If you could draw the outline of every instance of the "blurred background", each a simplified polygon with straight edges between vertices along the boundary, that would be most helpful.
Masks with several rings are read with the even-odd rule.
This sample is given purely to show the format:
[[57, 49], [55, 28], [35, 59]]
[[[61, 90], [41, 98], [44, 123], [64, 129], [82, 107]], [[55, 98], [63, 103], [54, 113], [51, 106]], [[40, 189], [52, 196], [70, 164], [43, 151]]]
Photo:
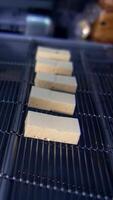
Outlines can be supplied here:
[[14, 0], [5, 0], [0, 2], [0, 34], [7, 33], [14, 35], [15, 34], [27, 36], [35, 36], [33, 37], [41, 36], [48, 37], [69, 39], [78, 40], [87, 40], [88, 42], [93, 41], [107, 43], [113, 43], [113, 27], [112, 23], [113, 17], [113, 0]]

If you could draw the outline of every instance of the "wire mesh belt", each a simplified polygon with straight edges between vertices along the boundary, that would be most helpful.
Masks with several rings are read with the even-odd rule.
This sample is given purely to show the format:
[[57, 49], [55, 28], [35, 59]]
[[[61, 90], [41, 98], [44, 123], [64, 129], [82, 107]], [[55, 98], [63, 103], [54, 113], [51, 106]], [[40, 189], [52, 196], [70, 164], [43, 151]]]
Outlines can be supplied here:
[[[1, 190], [0, 194], [2, 198], [11, 199], [34, 199], [50, 200], [63, 199], [67, 200], [82, 199], [112, 199], [113, 195], [113, 91], [113, 64], [104, 54], [105, 52], [100, 51], [98, 55], [92, 56], [92, 52], [80, 52], [79, 56], [75, 62], [75, 73], [78, 84], [78, 88], [76, 96], [77, 106], [73, 117], [78, 117], [81, 129], [81, 137], [78, 145], [72, 145], [25, 138], [23, 137], [24, 131], [24, 123], [26, 114], [28, 110], [27, 104], [31, 87], [33, 83], [34, 72], [33, 63], [30, 65], [14, 63], [1, 63], [0, 66], [0, 142], [0, 184]], [[47, 113], [55, 114], [57, 113], [46, 112]], [[7, 192], [3, 189], [7, 187]], [[45, 112], [38, 110], [40, 112]]]

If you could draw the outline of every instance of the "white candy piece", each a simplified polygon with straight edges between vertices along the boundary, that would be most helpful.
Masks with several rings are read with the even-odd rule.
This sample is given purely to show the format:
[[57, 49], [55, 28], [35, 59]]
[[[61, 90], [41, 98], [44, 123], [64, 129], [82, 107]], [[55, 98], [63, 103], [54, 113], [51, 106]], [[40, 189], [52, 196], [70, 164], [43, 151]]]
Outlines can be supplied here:
[[36, 112], [28, 111], [28, 112], [25, 125], [25, 132], [24, 137], [35, 138], [44, 140], [48, 140], [58, 142], [73, 144], [78, 144], [78, 143], [80, 136], [80, 130], [79, 123], [78, 119], [70, 118], [66, 117], [62, 117], [54, 116], [46, 114]]
[[37, 49], [36, 56], [36, 60], [39, 58], [53, 59], [58, 60], [69, 61], [71, 58], [71, 54], [69, 50], [65, 50], [52, 48], [42, 47], [38, 47]]
[[59, 92], [57, 92], [50, 90], [42, 88], [40, 88], [33, 86], [31, 90], [31, 92], [29, 100], [29, 106], [32, 107], [45, 110], [62, 113], [70, 115], [73, 115], [74, 113], [76, 101], [75, 103], [75, 95]]
[[48, 89], [62, 91], [70, 93], [76, 93], [77, 87], [77, 82], [75, 77], [65, 76], [51, 74], [47, 73], [40, 72], [36, 74], [35, 80], [34, 83], [35, 81], [35, 86]]
[[73, 72], [73, 66], [72, 62], [67, 62], [61, 61], [51, 60], [39, 58], [38, 59], [36, 62], [35, 67], [35, 72], [43, 72], [53, 74], [64, 75], [71, 76]]

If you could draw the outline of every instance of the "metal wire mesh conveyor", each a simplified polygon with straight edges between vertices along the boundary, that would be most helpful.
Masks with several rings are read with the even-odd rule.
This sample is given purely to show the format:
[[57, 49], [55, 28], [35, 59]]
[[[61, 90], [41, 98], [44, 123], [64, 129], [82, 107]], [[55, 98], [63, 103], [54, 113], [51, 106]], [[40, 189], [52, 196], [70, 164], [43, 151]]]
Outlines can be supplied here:
[[[27, 104], [31, 87], [33, 83], [34, 73], [34, 55], [38, 42], [36, 41], [30, 42], [25, 41], [26, 49], [24, 48], [20, 54], [20, 59], [18, 54], [19, 50], [15, 51], [15, 57], [6, 53], [6, 57], [1, 58], [0, 65], [0, 199], [17, 200], [29, 199], [52, 200], [61, 199], [65, 200], [84, 199], [112, 199], [113, 195], [113, 62], [111, 58], [111, 50], [102, 47], [94, 47], [84, 48], [78, 45], [78, 44], [72, 47], [68, 46], [72, 53], [74, 64], [74, 73], [77, 79], [78, 85], [78, 89], [76, 94], [77, 106], [74, 114], [79, 120], [81, 131], [81, 137], [78, 145], [71, 145], [25, 138], [23, 137], [24, 131], [24, 123], [26, 114], [29, 108], [28, 108]], [[19, 41], [14, 42], [14, 47], [18, 49]], [[53, 46], [61, 45], [49, 44]], [[13, 45], [12, 40], [10, 45]], [[56, 113], [50, 113], [54, 115]]]

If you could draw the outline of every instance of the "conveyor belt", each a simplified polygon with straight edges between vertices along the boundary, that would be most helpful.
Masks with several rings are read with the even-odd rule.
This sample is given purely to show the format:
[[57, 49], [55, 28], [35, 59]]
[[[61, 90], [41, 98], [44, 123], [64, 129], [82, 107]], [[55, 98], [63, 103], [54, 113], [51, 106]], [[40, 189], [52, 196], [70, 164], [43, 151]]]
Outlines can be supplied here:
[[[76, 95], [77, 103], [77, 107], [74, 116], [79, 119], [81, 130], [81, 137], [78, 145], [71, 145], [25, 138], [23, 138], [25, 117], [29, 108], [28, 108], [27, 104], [31, 87], [33, 83], [34, 73], [34, 53], [36, 49], [37, 43], [34, 42], [30, 47], [28, 55], [29, 59], [29, 63], [22, 63], [4, 62], [5, 69], [1, 63], [0, 66], [0, 162], [0, 199], [15, 199], [19, 200], [28, 199], [54, 200], [59, 199], [71, 200], [78, 199], [112, 199], [113, 195], [113, 110], [113, 63], [107, 54], [105, 49], [101, 48], [96, 53], [79, 48], [72, 48], [72, 52], [75, 68], [74, 74], [76, 75], [78, 86]], [[46, 112], [55, 115], [57, 113]], [[45, 111], [37, 110], [40, 112], [44, 112], [45, 114]]]

